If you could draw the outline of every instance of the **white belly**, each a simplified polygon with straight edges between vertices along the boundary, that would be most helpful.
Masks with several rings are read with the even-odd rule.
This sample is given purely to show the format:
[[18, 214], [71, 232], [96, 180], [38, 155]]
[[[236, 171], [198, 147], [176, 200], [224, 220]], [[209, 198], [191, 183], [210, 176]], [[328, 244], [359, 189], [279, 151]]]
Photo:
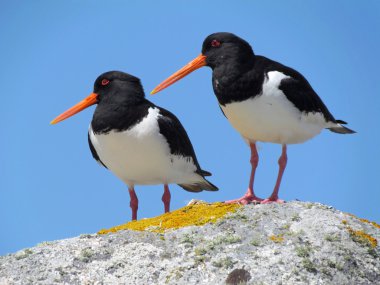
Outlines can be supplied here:
[[106, 134], [94, 134], [91, 127], [89, 131], [91, 141], [101, 161], [117, 176], [130, 186], [137, 184], [155, 184], [186, 183], [199, 181], [201, 177], [195, 173], [196, 169], [192, 158], [175, 155], [170, 154], [169, 146], [165, 138], [159, 132], [159, 127], [157, 121], [159, 114], [159, 110], [155, 108], [151, 108], [147, 117], [135, 126], [127, 131], [117, 132], [112, 131]]
[[278, 87], [282, 79], [288, 77], [282, 73], [275, 71], [268, 73], [268, 79], [264, 81], [262, 94], [242, 102], [234, 102], [221, 107], [226, 116], [234, 128], [245, 138], [251, 141], [256, 141], [269, 142], [283, 144], [289, 144], [300, 143], [310, 139], [320, 133], [322, 129], [327, 127], [327, 123], [322, 113], [309, 113], [301, 112], [288, 100], [284, 94]]

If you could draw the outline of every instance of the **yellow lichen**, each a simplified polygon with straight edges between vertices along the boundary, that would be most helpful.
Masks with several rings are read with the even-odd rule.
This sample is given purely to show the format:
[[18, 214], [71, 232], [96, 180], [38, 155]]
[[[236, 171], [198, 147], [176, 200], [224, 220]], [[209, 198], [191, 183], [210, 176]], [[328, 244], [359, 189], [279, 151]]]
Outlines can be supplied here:
[[375, 248], [377, 245], [378, 244], [377, 239], [368, 234], [361, 230], [355, 230], [350, 227], [347, 227], [347, 229], [349, 232], [349, 233], [354, 241], [362, 244], [367, 245], [373, 248]]
[[370, 224], [379, 229], [380, 229], [380, 225], [373, 221], [370, 221], [366, 219], [358, 218], [361, 222]]
[[113, 227], [109, 229], [103, 229], [98, 232], [98, 234], [106, 234], [112, 232], [116, 232], [120, 230], [126, 230], [145, 231], [145, 230], [153, 232], [162, 233], [169, 229], [176, 229], [188, 226], [199, 226], [208, 223], [213, 223], [224, 216], [228, 213], [235, 212], [241, 205], [236, 204], [215, 203], [211, 204], [196, 204], [184, 207], [179, 209], [156, 217], [129, 222], [125, 224]]
[[373, 221], [370, 221], [366, 219], [360, 218], [352, 214], [348, 213], [346, 214], [348, 215], [355, 218], [364, 223], [370, 224], [375, 227], [379, 229], [380, 229], [380, 225]]
[[269, 236], [269, 239], [276, 243], [282, 243], [284, 240], [283, 234], [279, 234], [281, 235], [273, 235]]
[[347, 225], [347, 220], [342, 220], [342, 223], [345, 225]]

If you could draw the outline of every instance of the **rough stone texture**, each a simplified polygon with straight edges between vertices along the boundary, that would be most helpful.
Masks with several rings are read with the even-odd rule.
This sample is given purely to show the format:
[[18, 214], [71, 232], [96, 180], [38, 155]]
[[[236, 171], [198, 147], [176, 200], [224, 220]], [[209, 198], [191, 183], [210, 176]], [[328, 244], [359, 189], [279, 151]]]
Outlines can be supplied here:
[[[106, 235], [84, 235], [74, 238], [45, 243], [0, 258], [0, 284], [243, 284], [380, 284], [380, 246], [373, 247], [375, 240], [380, 240], [380, 229], [375, 224], [371, 224], [327, 206], [316, 203], [290, 202], [282, 205], [248, 205], [214, 224], [197, 227], [188, 227], [160, 234], [148, 232], [123, 231]], [[359, 230], [366, 234], [355, 236], [354, 232]]]

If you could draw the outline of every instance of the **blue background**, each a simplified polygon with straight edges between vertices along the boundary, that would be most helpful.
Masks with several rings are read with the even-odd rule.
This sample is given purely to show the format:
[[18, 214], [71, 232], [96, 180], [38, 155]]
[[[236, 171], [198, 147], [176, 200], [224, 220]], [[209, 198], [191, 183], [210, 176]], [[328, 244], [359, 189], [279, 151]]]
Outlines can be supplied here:
[[[380, 99], [379, 59], [380, 1], [194, 1], [67, 1], [1, 1], [0, 20], [0, 91], [1, 95], [0, 114], [1, 133], [0, 146], [0, 254], [5, 254], [46, 241], [76, 236], [82, 233], [90, 233], [128, 221], [131, 215], [127, 187], [107, 170], [99, 166], [92, 158], [87, 143], [87, 130], [94, 110], [94, 106], [57, 125], [48, 125], [52, 119], [91, 93], [94, 81], [99, 74], [111, 70], [122, 70], [141, 78], [147, 94], [161, 81], [199, 54], [203, 40], [210, 33], [221, 31], [233, 32], [250, 42], [256, 52], [295, 68], [306, 77], [337, 119], [348, 121], [350, 127], [359, 133], [354, 135], [339, 135], [326, 131], [307, 143], [289, 146], [287, 167], [280, 192], [282, 199], [320, 202], [371, 220], [380, 221], [379, 161], [380, 157], [379, 115]], [[212, 90], [210, 69], [204, 67], [155, 96], [146, 95], [151, 101], [175, 113], [188, 131], [202, 168], [212, 172], [211, 181], [220, 187], [220, 192], [195, 194], [184, 191], [176, 185], [172, 186], [172, 209], [183, 207], [191, 198], [218, 201], [240, 197], [246, 190], [250, 172], [249, 149], [221, 113]], [[260, 144], [260, 160], [255, 183], [257, 193], [263, 197], [270, 196], [278, 170], [277, 160], [281, 151], [280, 145]], [[163, 186], [136, 186], [140, 201], [139, 218], [156, 216], [164, 212], [161, 198]]]

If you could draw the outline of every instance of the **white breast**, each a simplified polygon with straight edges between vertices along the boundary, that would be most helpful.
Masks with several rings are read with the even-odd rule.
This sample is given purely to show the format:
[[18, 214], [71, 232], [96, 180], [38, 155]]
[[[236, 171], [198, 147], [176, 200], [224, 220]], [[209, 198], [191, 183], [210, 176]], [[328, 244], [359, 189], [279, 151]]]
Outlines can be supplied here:
[[290, 77], [282, 73], [277, 71], [268, 72], [268, 78], [266, 78], [263, 84], [262, 94], [250, 99], [240, 102], [234, 102], [221, 107], [226, 116], [234, 128], [245, 138], [252, 141], [257, 141], [270, 142], [282, 144], [289, 144], [300, 143], [310, 139], [320, 133], [322, 129], [329, 125], [324, 118], [322, 113], [305, 113], [296, 108], [294, 104], [289, 101], [282, 91], [278, 88], [282, 79]]
[[118, 132], [112, 131], [106, 134], [95, 134], [90, 127], [89, 133], [91, 141], [101, 161], [117, 176], [130, 186], [137, 184], [142, 184], [187, 183], [199, 181], [201, 177], [195, 173], [196, 169], [192, 158], [175, 155], [170, 154], [169, 146], [164, 136], [160, 134], [157, 120], [160, 115], [158, 108], [150, 108], [146, 118], [129, 130]]

